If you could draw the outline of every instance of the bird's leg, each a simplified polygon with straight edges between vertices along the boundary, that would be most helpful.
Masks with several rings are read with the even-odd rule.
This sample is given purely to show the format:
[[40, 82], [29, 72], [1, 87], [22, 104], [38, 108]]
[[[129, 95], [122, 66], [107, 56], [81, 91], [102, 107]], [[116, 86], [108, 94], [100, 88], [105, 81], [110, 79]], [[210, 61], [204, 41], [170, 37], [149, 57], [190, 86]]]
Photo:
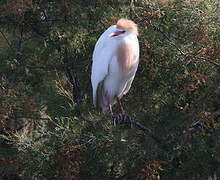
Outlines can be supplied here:
[[119, 114], [115, 116], [116, 121], [119, 121], [123, 124], [130, 124], [130, 127], [132, 127], [132, 122], [133, 124], [132, 118], [130, 117], [126, 114], [120, 99], [118, 98], [120, 97], [116, 97], [116, 99], [119, 105], [121, 112], [120, 114], [119, 112]]
[[117, 116], [114, 115], [113, 112], [111, 104], [109, 104], [109, 110], [111, 114], [112, 122], [114, 127], [116, 127], [117, 122], [115, 121], [118, 121]]
[[113, 113], [111, 104], [109, 104], [108, 107], [109, 107], [109, 111], [111, 114], [112, 117], [113, 115]]
[[108, 107], [109, 107], [109, 111], [111, 114], [112, 121], [114, 128], [116, 125], [116, 118], [115, 118], [113, 113], [111, 104], [109, 104]]
[[123, 107], [120, 99], [118, 98], [120, 97], [116, 97], [118, 103], [122, 114], [125, 114], [125, 111]]

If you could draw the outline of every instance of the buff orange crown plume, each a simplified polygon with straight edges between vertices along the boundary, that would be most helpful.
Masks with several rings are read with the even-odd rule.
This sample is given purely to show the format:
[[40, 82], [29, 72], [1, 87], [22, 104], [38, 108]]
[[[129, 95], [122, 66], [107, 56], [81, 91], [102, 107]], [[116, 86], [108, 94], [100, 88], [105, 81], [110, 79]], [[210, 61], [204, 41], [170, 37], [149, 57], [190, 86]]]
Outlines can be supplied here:
[[116, 25], [118, 28], [126, 29], [130, 30], [137, 35], [138, 35], [138, 28], [136, 24], [132, 21], [124, 18], [123, 18], [119, 20], [118, 21]]

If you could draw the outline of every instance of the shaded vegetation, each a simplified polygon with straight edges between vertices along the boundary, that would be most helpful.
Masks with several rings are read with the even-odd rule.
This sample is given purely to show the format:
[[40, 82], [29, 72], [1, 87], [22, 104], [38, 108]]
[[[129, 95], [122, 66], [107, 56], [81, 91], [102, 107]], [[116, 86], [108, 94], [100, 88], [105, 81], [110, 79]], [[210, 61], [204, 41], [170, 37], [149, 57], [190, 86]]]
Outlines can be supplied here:
[[[220, 90], [220, 3], [216, 0], [182, 0], [130, 0], [110, 0], [106, 1], [72, 0], [49, 1], [35, 0], [1, 0], [0, 5], [0, 179], [60, 179], [65, 180], [92, 179], [96, 180], [115, 179], [153, 180], [159, 177], [164, 180], [177, 179], [206, 179], [220, 175], [220, 145], [219, 140]], [[125, 17], [131, 19], [139, 25], [139, 40], [141, 49], [140, 64], [130, 92], [123, 99], [126, 111], [132, 118], [148, 129], [141, 131], [134, 127], [128, 127], [122, 124], [112, 128], [111, 120], [93, 108], [91, 94], [90, 78], [91, 58], [94, 46], [101, 33], [121, 17]], [[118, 111], [116, 105], [114, 111]]]

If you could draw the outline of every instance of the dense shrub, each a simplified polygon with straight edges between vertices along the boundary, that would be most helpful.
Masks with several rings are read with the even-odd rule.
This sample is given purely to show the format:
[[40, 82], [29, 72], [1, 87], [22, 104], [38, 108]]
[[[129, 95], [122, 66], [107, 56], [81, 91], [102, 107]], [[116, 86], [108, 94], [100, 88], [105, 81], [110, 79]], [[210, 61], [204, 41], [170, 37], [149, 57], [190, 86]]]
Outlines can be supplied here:
[[[133, 0], [129, 1], [125, 0], [94, 1], [84, 0], [67, 0], [55, 1], [5, 0], [0, 2], [0, 175], [0, 179], [96, 179], [119, 179], [152, 180], [161, 177], [161, 179], [206, 179], [220, 175], [219, 117], [220, 113], [220, 7], [219, 1], [201, 0], [163, 0]], [[130, 118], [135, 119], [143, 126], [142, 131], [134, 126], [130, 128], [123, 125], [112, 126], [111, 119], [94, 109], [91, 100], [90, 73], [92, 52], [97, 39], [106, 28], [115, 23], [122, 17], [130, 18], [139, 25], [139, 40], [141, 49], [140, 64], [134, 82], [130, 91], [123, 99], [123, 103]], [[114, 112], [119, 111], [115, 105]]]

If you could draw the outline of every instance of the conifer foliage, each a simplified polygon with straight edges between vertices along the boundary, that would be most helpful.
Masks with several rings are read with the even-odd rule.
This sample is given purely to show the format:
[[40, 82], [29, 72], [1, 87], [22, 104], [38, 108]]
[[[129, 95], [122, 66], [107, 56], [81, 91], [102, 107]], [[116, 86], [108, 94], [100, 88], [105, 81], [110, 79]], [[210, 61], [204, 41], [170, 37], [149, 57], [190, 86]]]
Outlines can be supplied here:
[[[220, 3], [216, 0], [110, 0], [106, 1], [96, 0], [62, 0], [58, 1], [28, 0], [1, 0], [0, 5], [0, 179], [7, 180], [19, 179], [24, 180], [45, 180], [49, 179], [66, 180], [92, 179], [97, 180], [111, 179], [124, 180], [155, 180], [160, 178], [165, 180], [176, 179], [217, 179], [220, 175], [220, 121]], [[92, 53], [96, 42], [101, 33], [109, 26], [116, 23], [122, 16], [137, 22], [139, 29], [140, 55], [140, 64], [130, 92], [122, 99], [128, 116], [120, 118], [116, 127], [112, 126], [111, 119], [95, 109], [92, 104], [90, 78]], [[125, 118], [130, 118], [134, 124], [128, 125]], [[118, 112], [117, 105], [114, 110]]]

